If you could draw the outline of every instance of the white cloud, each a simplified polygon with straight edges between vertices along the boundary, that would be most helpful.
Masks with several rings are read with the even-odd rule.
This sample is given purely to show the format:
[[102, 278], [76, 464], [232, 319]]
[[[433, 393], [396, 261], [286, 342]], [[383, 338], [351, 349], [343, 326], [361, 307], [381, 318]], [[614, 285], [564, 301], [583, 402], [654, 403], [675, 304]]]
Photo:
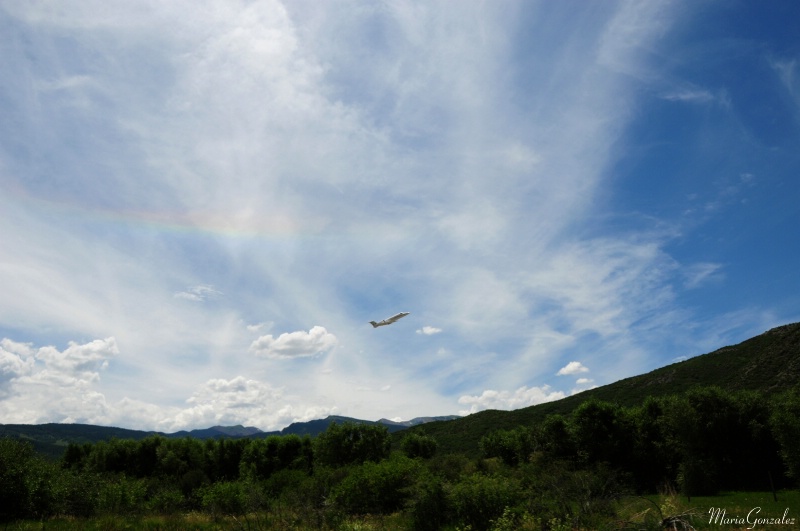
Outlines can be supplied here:
[[274, 325], [270, 322], [263, 322], [261, 323], [254, 324], [248, 325], [247, 324], [246, 329], [251, 332], [256, 332], [260, 330], [265, 327], [270, 328]]
[[[0, 414], [9, 421], [28, 423], [35, 422], [73, 422], [79, 420], [93, 421], [99, 419], [105, 409], [105, 398], [92, 388], [100, 380], [100, 372], [108, 367], [108, 361], [119, 354], [115, 339], [111, 337], [82, 344], [71, 342], [63, 352], [50, 345], [36, 349], [29, 344], [16, 343], [6, 338], [0, 344], [0, 366], [3, 370], [4, 380], [0, 382], [0, 389], [7, 398], [0, 403]], [[11, 378], [6, 380], [8, 374]]]
[[126, 396], [117, 401], [110, 400], [100, 389], [101, 372], [108, 368], [109, 361], [120, 355], [114, 338], [99, 339], [85, 344], [70, 343], [62, 352], [51, 346], [35, 348], [30, 344], [20, 343], [4, 338], [0, 343], [0, 413], [6, 422], [25, 423], [58, 422], [84, 422], [105, 425], [121, 425], [142, 429], [156, 429], [169, 432], [221, 424], [243, 424], [256, 426], [266, 430], [279, 429], [293, 422], [325, 417], [338, 411], [335, 404], [319, 405], [319, 397], [300, 397], [255, 379], [238, 376], [229, 379], [219, 378], [211, 379], [195, 388], [184, 407], [166, 406]]
[[430, 326], [423, 326], [423, 328], [416, 331], [417, 334], [430, 335], [438, 334], [439, 333], [443, 331], [441, 330], [443, 329]]
[[692, 89], [688, 88], [669, 92], [663, 94], [661, 98], [671, 101], [692, 102], [703, 103], [715, 100], [716, 98], [712, 93], [707, 90], [701, 89]]
[[198, 285], [189, 288], [185, 291], [175, 293], [174, 297], [200, 302], [206, 300], [207, 298], [221, 295], [221, 293], [212, 286], [208, 285]]
[[576, 384], [579, 385], [584, 385], [592, 383], [594, 381], [593, 379], [585, 378], [580, 378], [576, 380]]
[[321, 326], [314, 326], [309, 332], [299, 331], [281, 334], [277, 339], [270, 335], [264, 335], [255, 340], [250, 346], [250, 350], [259, 356], [284, 359], [302, 357], [314, 356], [328, 351], [336, 345], [337, 341], [336, 337]]
[[694, 289], [710, 282], [717, 282], [723, 280], [723, 274], [721, 273], [722, 265], [717, 263], [698, 263], [685, 267], [682, 271], [685, 279], [684, 286], [688, 289]]
[[559, 375], [572, 375], [587, 372], [590, 370], [581, 363], [577, 361], [571, 361], [565, 366], [560, 369], [556, 374]]
[[29, 344], [18, 343], [5, 338], [0, 343], [0, 400], [8, 395], [15, 379], [30, 374], [33, 370], [35, 363], [34, 351]]
[[74, 342], [70, 342], [67, 349], [60, 351], [51, 346], [43, 347], [38, 350], [36, 358], [44, 362], [44, 368], [37, 376], [42, 379], [69, 380], [74, 379], [78, 382], [84, 383], [99, 380], [99, 370], [108, 368], [108, 360], [119, 354], [115, 338], [111, 337], [103, 340], [98, 339], [86, 344], [80, 345]]
[[512, 392], [508, 391], [485, 390], [481, 395], [465, 395], [458, 398], [458, 403], [469, 406], [469, 410], [460, 410], [459, 415], [466, 415], [488, 409], [512, 410], [561, 399], [565, 396], [563, 392], [557, 391], [551, 391], [549, 386], [545, 385], [540, 387], [521, 387]]
[[172, 416], [161, 421], [162, 428], [168, 430], [184, 429], [193, 426], [230, 425], [241, 424], [271, 429], [284, 426], [296, 421], [303, 421], [326, 416], [333, 413], [338, 409], [334, 406], [322, 407], [302, 407], [302, 401], [292, 394], [287, 396], [283, 388], [275, 388], [265, 382], [238, 376], [229, 380], [223, 379], [212, 379], [199, 386], [187, 401], [187, 406]]

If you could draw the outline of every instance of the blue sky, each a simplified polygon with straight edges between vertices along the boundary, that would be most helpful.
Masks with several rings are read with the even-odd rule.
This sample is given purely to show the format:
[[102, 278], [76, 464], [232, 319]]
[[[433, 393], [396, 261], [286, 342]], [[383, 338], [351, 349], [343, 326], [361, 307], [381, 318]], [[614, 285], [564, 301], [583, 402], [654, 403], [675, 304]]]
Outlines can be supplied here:
[[[451, 2], [85, 1], [0, 2], [0, 412], [1, 423], [81, 422], [166, 431], [241, 423], [269, 430], [333, 414], [369, 419], [469, 413], [489, 408], [513, 409], [563, 397], [732, 344], [800, 318], [797, 173], [800, 168], [800, 41], [792, 23], [800, 14], [797, 2]], [[374, 329], [367, 323], [402, 311], [412, 314], [391, 326]]]

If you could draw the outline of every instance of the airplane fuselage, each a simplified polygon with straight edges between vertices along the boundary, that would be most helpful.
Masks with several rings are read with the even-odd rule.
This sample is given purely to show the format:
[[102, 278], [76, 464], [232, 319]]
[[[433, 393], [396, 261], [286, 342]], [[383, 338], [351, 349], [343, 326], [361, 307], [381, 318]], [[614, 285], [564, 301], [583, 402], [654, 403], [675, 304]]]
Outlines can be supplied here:
[[375, 328], [380, 326], [384, 326], [389, 325], [406, 316], [411, 312], [401, 312], [390, 317], [383, 320], [377, 322], [375, 321], [370, 321], [370, 324]]

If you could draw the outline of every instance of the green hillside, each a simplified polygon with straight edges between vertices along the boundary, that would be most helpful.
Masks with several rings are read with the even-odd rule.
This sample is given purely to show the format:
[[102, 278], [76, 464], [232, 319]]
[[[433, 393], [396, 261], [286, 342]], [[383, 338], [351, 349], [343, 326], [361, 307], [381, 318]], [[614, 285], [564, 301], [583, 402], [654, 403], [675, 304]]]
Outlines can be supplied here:
[[37, 425], [18, 424], [0, 425], [0, 436], [29, 442], [37, 452], [55, 458], [59, 458], [69, 443], [92, 443], [113, 438], [121, 439], [140, 440], [154, 433], [150, 432], [113, 427], [98, 426], [79, 424], [69, 424], [49, 423]]
[[[649, 373], [629, 378], [556, 401], [511, 411], [485, 410], [460, 419], [444, 422], [436, 422], [412, 428], [406, 432], [424, 433], [437, 439], [440, 453], [458, 452], [473, 456], [477, 454], [479, 439], [492, 431], [500, 429], [511, 429], [520, 425], [533, 425], [551, 414], [568, 414], [583, 402], [591, 398], [616, 403], [622, 406], [632, 406], [642, 403], [647, 396], [661, 396], [680, 393], [694, 387], [717, 386], [730, 391], [753, 390], [770, 394], [794, 387], [800, 380], [800, 322], [775, 328], [739, 344], [727, 347], [655, 370]], [[405, 434], [395, 434], [395, 441], [399, 440]]]

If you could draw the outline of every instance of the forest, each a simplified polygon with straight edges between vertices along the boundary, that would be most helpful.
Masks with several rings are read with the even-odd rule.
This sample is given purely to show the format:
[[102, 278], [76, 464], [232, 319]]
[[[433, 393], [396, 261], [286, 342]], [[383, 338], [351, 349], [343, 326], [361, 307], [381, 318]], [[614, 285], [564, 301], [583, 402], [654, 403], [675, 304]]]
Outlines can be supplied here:
[[671, 492], [686, 499], [732, 491], [773, 491], [798, 487], [800, 475], [800, 386], [769, 396], [753, 391], [728, 392], [716, 387], [701, 387], [676, 395], [646, 399], [639, 406], [625, 407], [591, 398], [567, 415], [553, 414], [534, 425], [490, 432], [480, 440], [478, 458], [438, 451], [436, 439], [418, 431], [391, 436], [383, 425], [334, 424], [315, 438], [287, 435], [256, 439], [170, 439], [155, 435], [138, 441], [119, 439], [83, 444], [70, 444], [57, 462], [38, 455], [27, 442], [0, 438], [0, 520], [5, 523], [118, 517], [132, 522], [149, 514], [161, 517], [159, 528], [167, 521], [182, 529], [189, 514], [204, 515], [209, 523], [227, 528], [270, 529], [355, 529], [357, 522], [381, 522], [380, 528], [486, 530], [519, 529], [661, 529], [671, 516], [658, 507], [632, 512], [633, 501]]

